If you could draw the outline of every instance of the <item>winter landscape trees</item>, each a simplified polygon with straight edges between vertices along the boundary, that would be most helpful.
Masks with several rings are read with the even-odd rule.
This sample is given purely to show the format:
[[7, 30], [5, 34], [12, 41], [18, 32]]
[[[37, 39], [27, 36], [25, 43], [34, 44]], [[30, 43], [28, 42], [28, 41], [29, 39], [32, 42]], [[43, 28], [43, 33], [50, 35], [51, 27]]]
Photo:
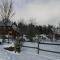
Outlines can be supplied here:
[[27, 25], [21, 22], [18, 24], [18, 26], [20, 33], [20, 34], [24, 35], [23, 34], [27, 35], [27, 38], [28, 36], [30, 40], [33, 41], [32, 37], [35, 37], [35, 35], [42, 34], [46, 34], [47, 35], [51, 34], [51, 36], [53, 32], [52, 29], [53, 26], [50, 25], [46, 26], [47, 25], [41, 26], [42, 25], [38, 26], [37, 26], [31, 23]]
[[[16, 29], [13, 29], [14, 31], [17, 32], [16, 36], [14, 36], [15, 38], [17, 40], [15, 41], [16, 44], [15, 45], [15, 49], [18, 50], [16, 49], [18, 47], [18, 49], [20, 49], [20, 40], [23, 40], [23, 39], [20, 39], [22, 37], [23, 38], [24, 35], [26, 35], [26, 37], [29, 39], [30, 42], [34, 42], [33, 37], [36, 37], [37, 35], [40, 36], [42, 34], [46, 35], [46, 37], [48, 37], [51, 41], [56, 40], [54, 39], [55, 38], [55, 35], [56, 33], [55, 33], [55, 30], [56, 30], [53, 25], [37, 25], [33, 23], [35, 22], [35, 18], [34, 21], [33, 20], [32, 18], [29, 24], [25, 24], [25, 23], [23, 23], [23, 21], [22, 21], [17, 24], [17, 23], [15, 23], [16, 26], [13, 26], [15, 28], [16, 27]], [[4, 25], [4, 28], [3, 28], [3, 33], [6, 32], [4, 29], [7, 29], [7, 28], [5, 28], [6, 26], [8, 26], [8, 21], [10, 23], [10, 21], [14, 15], [14, 12], [13, 12], [13, 3], [12, 0], [1, 0], [1, 4], [0, 4], [0, 17]], [[3, 35], [2, 39], [3, 38], [3, 43], [5, 38], [5, 35]], [[10, 26], [12, 28], [12, 26], [13, 24]], [[38, 39], [37, 39], [37, 42], [38, 42]], [[10, 28], [8, 28], [9, 30]], [[9, 35], [9, 33], [8, 34]], [[17, 34], [19, 34], [17, 35]], [[12, 22], [11, 22], [12, 23]], [[8, 36], [9, 37], [9, 36]], [[39, 38], [39, 37], [38, 37]], [[9, 40], [9, 39], [8, 39]]]

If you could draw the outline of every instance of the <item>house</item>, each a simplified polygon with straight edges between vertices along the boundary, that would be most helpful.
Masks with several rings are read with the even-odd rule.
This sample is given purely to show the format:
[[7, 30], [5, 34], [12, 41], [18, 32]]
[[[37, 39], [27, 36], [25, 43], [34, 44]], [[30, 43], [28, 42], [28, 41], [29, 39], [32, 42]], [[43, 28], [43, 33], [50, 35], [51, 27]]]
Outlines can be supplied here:
[[18, 32], [17, 25], [15, 23], [14, 21], [14, 23], [10, 21], [9, 20], [6, 24], [2, 21], [4, 20], [0, 21], [0, 39], [9, 39], [7, 40], [12, 39], [19, 35], [19, 30]]

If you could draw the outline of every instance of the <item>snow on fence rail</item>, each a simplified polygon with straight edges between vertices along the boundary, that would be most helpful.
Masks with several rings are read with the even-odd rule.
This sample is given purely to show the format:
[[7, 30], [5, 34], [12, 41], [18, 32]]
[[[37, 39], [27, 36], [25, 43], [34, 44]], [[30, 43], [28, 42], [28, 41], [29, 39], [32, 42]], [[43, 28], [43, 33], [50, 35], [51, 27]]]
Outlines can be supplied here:
[[52, 45], [60, 45], [60, 44], [52, 43], [38, 43], [41, 44]]
[[[37, 53], [39, 54], [39, 51], [43, 51], [48, 52], [60, 54], [60, 52], [56, 51], [54, 51], [42, 49], [38, 46], [41, 44], [46, 45], [53, 45], [60, 46], [60, 44], [54, 43], [43, 43], [37, 42], [38, 47], [37, 45], [37, 47], [26, 46], [22, 45], [22, 47], [33, 48], [33, 49], [37, 49]], [[23, 41], [26, 42], [31, 42], [29, 41]], [[34, 41], [33, 43], [35, 43]]]

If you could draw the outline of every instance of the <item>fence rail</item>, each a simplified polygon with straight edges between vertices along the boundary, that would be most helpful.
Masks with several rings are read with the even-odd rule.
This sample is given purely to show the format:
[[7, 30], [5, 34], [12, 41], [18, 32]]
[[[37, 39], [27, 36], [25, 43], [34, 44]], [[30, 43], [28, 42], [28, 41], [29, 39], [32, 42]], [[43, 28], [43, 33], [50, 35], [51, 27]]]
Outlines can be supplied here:
[[[38, 44], [50, 45], [59, 45], [60, 47], [60, 44], [58, 43], [45, 43], [39, 42], [40, 43]], [[22, 41], [25, 42], [30, 42], [32, 41]], [[38, 43], [38, 42], [32, 42], [34, 43]]]
[[[40, 48], [39, 51], [43, 51], [48, 52], [60, 54], [60, 52], [54, 51], [47, 50], [41, 49]], [[24, 47], [29, 48], [38, 49], [37, 47], [33, 47], [27, 46], [21, 46]]]
[[[49, 45], [55, 45], [60, 46], [60, 44], [52, 43], [42, 43], [38, 42], [37, 44], [39, 45], [37, 47], [25, 46], [24, 45], [21, 47], [31, 48], [39, 50], [37, 51], [39, 55], [39, 51], [43, 51], [48, 52], [60, 54], [60, 52], [56, 51], [52, 51], [43, 49], [40, 49], [39, 46], [40, 44]], [[23, 41], [26, 42], [31, 42], [29, 41]], [[35, 41], [35, 43], [36, 43], [36, 42]]]
[[60, 44], [52, 43], [38, 43], [40, 44], [51, 45], [60, 45]]

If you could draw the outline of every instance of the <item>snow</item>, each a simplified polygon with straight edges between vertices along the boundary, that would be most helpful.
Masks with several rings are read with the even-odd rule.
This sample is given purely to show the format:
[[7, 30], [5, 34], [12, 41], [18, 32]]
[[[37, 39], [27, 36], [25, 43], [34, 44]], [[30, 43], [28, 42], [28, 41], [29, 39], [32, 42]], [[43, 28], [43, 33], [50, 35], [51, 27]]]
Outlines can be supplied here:
[[0, 43], [1, 42], [4, 40], [0, 39]]
[[[7, 47], [14, 46], [14, 43], [10, 44], [5, 43], [4, 45], [0, 45], [0, 60], [60, 60], [60, 54], [52, 53], [51, 52], [39, 51], [39, 56], [37, 53], [37, 49], [35, 49], [23, 47], [22, 48], [21, 50], [23, 50], [19, 53], [14, 53], [16, 52], [12, 51], [13, 52], [5, 50], [2, 48]], [[40, 48], [50, 50], [59, 51], [60, 53], [60, 46], [58, 46], [52, 45], [54, 46], [50, 45], [51, 46], [47, 45], [44, 45], [42, 44], [41, 43]], [[24, 45], [26, 46], [37, 47], [37, 43], [33, 43], [25, 42]]]
[[5, 56], [1, 57], [4, 58], [2, 57], [6, 58], [3, 60], [7, 60], [5, 59], [10, 60], [41, 60], [39, 59], [44, 60], [60, 60], [59, 55], [58, 57], [53, 55], [46, 54], [46, 52], [44, 55], [44, 51], [42, 55], [42, 53], [40, 54], [39, 55], [28, 51], [27, 52], [23, 52], [23, 50], [20, 54], [16, 53], [16, 55], [14, 52], [12, 53], [4, 51], [5, 55], [4, 53]]
[[[39, 47], [40, 49], [44, 49], [47, 50], [60, 52], [60, 46], [54, 45], [48, 45], [40, 44]], [[25, 42], [24, 45], [27, 46], [34, 47], [38, 47], [38, 44], [37, 43], [33, 43], [27, 42], [29, 43]]]
[[3, 43], [3, 47], [11, 47], [9, 46], [14, 47], [14, 43], [10, 43], [10, 44], [5, 43], [4, 45]]

